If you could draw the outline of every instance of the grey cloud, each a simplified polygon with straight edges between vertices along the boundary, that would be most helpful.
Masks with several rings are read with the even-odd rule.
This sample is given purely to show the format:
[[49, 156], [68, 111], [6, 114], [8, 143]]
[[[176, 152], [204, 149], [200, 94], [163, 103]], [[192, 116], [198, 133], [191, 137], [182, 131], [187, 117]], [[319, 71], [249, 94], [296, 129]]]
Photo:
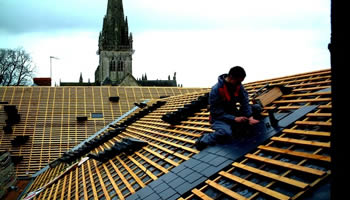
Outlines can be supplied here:
[[72, 1], [64, 0], [57, 1], [50, 0], [46, 1], [40, 0], [27, 0], [23, 1], [17, 0], [1, 0], [0, 5], [0, 30], [13, 34], [17, 34], [31, 32], [41, 32], [56, 31], [64, 29], [94, 29], [98, 30], [101, 29], [103, 17], [105, 13], [106, 1], [96, 0], [70, 0]]
[[[0, 0], [0, 32], [5, 32], [13, 34], [32, 32], [46, 32], [63, 30], [86, 29], [92, 30], [98, 32], [102, 29], [103, 18], [106, 12], [107, 0]], [[227, 18], [223, 17], [219, 17], [213, 14], [207, 16], [203, 15], [196, 16], [196, 15], [183, 16], [181, 12], [165, 14], [162, 12], [153, 12], [146, 8], [135, 6], [140, 3], [140, 0], [123, 0], [125, 13], [128, 17], [130, 31], [135, 33], [144, 30], [199, 30], [224, 28], [247, 29], [273, 28], [274, 29], [305, 29], [323, 27], [329, 25], [329, 13], [323, 13], [317, 12], [314, 14], [306, 12], [293, 16], [287, 15], [278, 17], [267, 15], [261, 15], [247, 14], [243, 16], [227, 15]]]

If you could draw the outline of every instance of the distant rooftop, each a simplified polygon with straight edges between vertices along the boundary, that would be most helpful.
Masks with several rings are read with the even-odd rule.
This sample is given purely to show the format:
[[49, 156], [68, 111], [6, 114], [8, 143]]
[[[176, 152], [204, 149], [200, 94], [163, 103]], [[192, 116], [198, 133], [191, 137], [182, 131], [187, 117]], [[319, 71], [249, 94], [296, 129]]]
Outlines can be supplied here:
[[51, 86], [51, 78], [49, 77], [35, 77], [37, 78], [33, 78], [33, 81], [36, 86]]

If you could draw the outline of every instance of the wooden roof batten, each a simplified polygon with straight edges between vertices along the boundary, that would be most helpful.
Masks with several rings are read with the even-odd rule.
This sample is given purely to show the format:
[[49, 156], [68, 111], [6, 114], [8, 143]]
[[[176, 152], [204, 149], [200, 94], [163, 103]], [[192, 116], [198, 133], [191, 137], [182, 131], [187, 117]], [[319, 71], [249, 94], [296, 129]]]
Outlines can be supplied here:
[[[117, 119], [110, 123], [106, 126], [76, 146], [69, 151], [73, 152], [80, 149], [81, 148], [89, 142], [99, 137], [100, 138], [107, 132], [116, 128], [116, 124], [124, 120], [125, 122], [125, 118], [127, 118], [131, 115], [135, 115], [135, 111], [137, 114], [137, 110], [141, 110], [139, 106], [136, 106], [121, 116]], [[80, 158], [74, 159], [79, 161], [75, 162], [73, 161], [74, 164], [64, 170], [60, 170], [61, 172], [63, 171], [63, 173], [58, 176], [48, 183], [45, 187], [47, 187], [50, 185], [54, 184], [54, 183], [58, 178], [63, 176], [78, 165], [79, 166], [83, 164], [86, 160], [88, 158], [84, 157], [81, 161]], [[58, 158], [42, 169], [36, 173], [33, 177], [34, 178], [39, 176], [46, 172], [47, 170], [52, 169], [56, 169], [56, 166], [61, 166], [62, 161]], [[141, 103], [147, 106], [147, 103], [151, 100], [146, 100]], [[161, 101], [156, 100], [156, 106], [159, 102], [163, 102]], [[56, 172], [58, 173], [53, 173], [55, 174], [59, 174], [60, 172]], [[153, 102], [155, 101], [155, 100], [151, 101]]]
[[[13, 131], [9, 134], [0, 134], [0, 150], [10, 150], [11, 154], [23, 157], [22, 161], [17, 164], [15, 169], [17, 177], [24, 178], [29, 178], [52, 161], [58, 158], [60, 154], [71, 149], [88, 137], [132, 108], [135, 102], [139, 103], [146, 99], [156, 99], [162, 96], [170, 96], [197, 91], [203, 90], [203, 88], [152, 87], [112, 87], [108, 86], [98, 87], [47, 87], [43, 86], [33, 87], [0, 87], [0, 96], [1, 102], [17, 106], [18, 112], [21, 116], [21, 122], [12, 126]], [[25, 144], [18, 147], [12, 147], [11, 140], [16, 136], [29, 136], [30, 138]], [[108, 99], [114, 96], [120, 97], [119, 102], [113, 102]], [[76, 123], [79, 116], [89, 119], [81, 123]], [[93, 113], [102, 116], [102, 118], [92, 118]]]
[[[160, 140], [160, 142], [162, 142], [165, 144], [177, 147], [179, 148], [179, 147], [183, 148], [184, 151], [188, 151], [189, 153], [198, 152], [197, 150], [191, 148], [183, 147], [173, 142], [168, 142], [164, 140]], [[158, 168], [164, 172], [162, 173], [168, 172], [168, 170], [164, 168], [163, 168], [146, 157], [145, 157], [141, 154], [136, 153], [135, 155], [136, 155], [143, 159], [147, 162]], [[155, 152], [151, 152], [151, 154], [160, 157], [159, 161], [163, 160], [163, 159], [169, 163], [173, 166], [177, 166], [179, 164], [171, 160], [170, 161], [167, 157], [163, 157], [162, 155]], [[140, 165], [139, 161], [132, 157], [127, 156], [131, 159], [130, 161], [135, 163], [142, 169], [143, 167], [143, 171], [148, 171], [141, 165]], [[176, 156], [181, 159], [183, 160], [189, 159], [184, 156], [173, 151], [172, 155]], [[127, 128], [127, 132], [123, 133], [122, 132], [118, 138], [122, 138], [130, 136], [126, 133], [129, 132]], [[168, 149], [161, 148], [160, 146], [154, 145], [154, 147], [164, 150], [166, 152], [168, 152]], [[145, 172], [155, 179], [156, 179], [156, 176], [154, 176], [153, 175], [154, 172], [150, 173], [151, 172]], [[119, 124], [115, 124], [113, 125], [118, 126], [126, 122], [122, 119]], [[30, 189], [30, 192], [41, 187], [35, 186]], [[143, 138], [136, 137], [132, 135], [129, 135], [134, 138], [143, 140]], [[151, 139], [155, 139], [157, 138], [147, 136], [147, 138]], [[192, 140], [186, 141], [185, 139], [186, 142], [190, 142], [190, 144], [193, 144]], [[175, 138], [180, 141], [183, 139], [174, 137]], [[144, 149], [148, 151], [153, 151], [150, 149]], [[129, 168], [129, 172], [131, 170], [132, 172], [132, 168]], [[201, 95], [197, 93], [193, 95]], [[184, 96], [185, 99], [188, 96]], [[35, 182], [33, 185], [37, 185]], [[129, 117], [126, 121], [130, 119]], [[38, 178], [36, 179], [40, 178], [40, 174]], [[141, 184], [141, 186], [143, 185], [145, 184]], [[139, 111], [142, 112], [142, 111], [143, 110]], [[123, 166], [126, 167], [126, 165]], [[140, 129], [143, 130], [145, 129]]]
[[[290, 76], [285, 79], [279, 79], [280, 83], [287, 81], [294, 88], [291, 94], [282, 96], [265, 107], [263, 114], [271, 107], [277, 108], [276, 113], [284, 113], [289, 110], [292, 112], [303, 106], [312, 106], [316, 108], [293, 124], [287, 127], [264, 144], [256, 147], [256, 150], [233, 162], [227, 164], [225, 168], [210, 178], [204, 179], [186, 193], [175, 192], [179, 199], [212, 199], [228, 197], [235, 198], [247, 198], [252, 199], [265, 196], [280, 199], [296, 199], [302, 197], [306, 192], [320, 184], [331, 173], [328, 166], [330, 159], [327, 153], [330, 147], [329, 141], [330, 135], [331, 116], [329, 113], [331, 106], [330, 90], [318, 92], [329, 87], [329, 81], [321, 82], [322, 77], [329, 79], [330, 70], [323, 70], [298, 76]], [[165, 98], [166, 104], [132, 123], [126, 130], [93, 151], [97, 153], [111, 147], [113, 143], [128, 137], [146, 141], [150, 144], [131, 155], [120, 155], [103, 164], [91, 159], [61, 177], [53, 184], [38, 195], [36, 199], [55, 198], [115, 198], [124, 199], [134, 194], [141, 195], [138, 191], [144, 188], [150, 189], [149, 184], [157, 181], [161, 181], [160, 177], [174, 173], [176, 168], [183, 166], [183, 162], [191, 161], [199, 152], [194, 147], [194, 142], [202, 134], [212, 131], [208, 124], [208, 110], [203, 109], [183, 121], [178, 125], [170, 125], [162, 121], [161, 117], [168, 112], [172, 112], [190, 102], [209, 90], [198, 92]], [[46, 184], [45, 178], [52, 174], [56, 174], [64, 169], [59, 165], [36, 177], [32, 187], [27, 191], [34, 191]], [[246, 84], [250, 95], [263, 85], [260, 81], [255, 84], [251, 83]], [[294, 189], [292, 194], [275, 188], [286, 189], [284, 185]], [[306, 83], [309, 77], [310, 82], [298, 88], [298, 83]], [[236, 190], [242, 187], [246, 192]], [[123, 123], [122, 119], [114, 125]], [[154, 191], [155, 196], [162, 194]], [[307, 181], [299, 177], [308, 177]], [[217, 196], [212, 194], [215, 189]], [[277, 173], [276, 169], [283, 170]], [[80, 181], [85, 185], [79, 185]], [[139, 195], [137, 199], [143, 199]], [[315, 90], [308, 88], [319, 88]]]
[[[76, 146], [71, 149], [70, 151], [74, 151], [82, 147], [85, 143], [90, 141], [92, 140], [109, 129], [110, 129], [110, 127], [115, 125], [117, 123], [125, 118], [126, 118], [134, 112], [140, 107], [136, 106], [132, 108], [132, 109], [125, 113], [121, 116], [98, 131], [94, 134], [89, 137]], [[34, 178], [46, 171], [49, 168], [56, 167], [59, 162], [59, 158], [53, 161], [33, 175]], [[145, 101], [141, 102], [145, 104], [149, 102], [149, 100], [144, 100]]]

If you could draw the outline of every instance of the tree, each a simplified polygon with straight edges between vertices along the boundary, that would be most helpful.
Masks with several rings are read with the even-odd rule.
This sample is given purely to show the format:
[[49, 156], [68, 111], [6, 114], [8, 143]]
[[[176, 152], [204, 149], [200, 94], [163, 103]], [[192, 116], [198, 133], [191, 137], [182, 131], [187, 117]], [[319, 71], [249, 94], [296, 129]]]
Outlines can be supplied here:
[[34, 74], [35, 67], [33, 63], [30, 55], [25, 50], [21, 48], [15, 49], [0, 49], [0, 85], [5, 86], [10, 86], [29, 85]]

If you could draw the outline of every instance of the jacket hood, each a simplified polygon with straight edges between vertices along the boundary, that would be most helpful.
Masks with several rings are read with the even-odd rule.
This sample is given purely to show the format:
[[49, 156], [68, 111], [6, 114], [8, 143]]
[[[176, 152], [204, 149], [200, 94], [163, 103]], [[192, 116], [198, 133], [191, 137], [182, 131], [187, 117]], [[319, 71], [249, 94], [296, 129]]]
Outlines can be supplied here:
[[[218, 81], [217, 85], [219, 88], [223, 87], [223, 86], [225, 83], [225, 78], [229, 75], [227, 74], [223, 74], [218, 77]], [[240, 87], [241, 89], [244, 88], [243, 84], [241, 84]]]
[[218, 82], [220, 86], [221, 87], [225, 82], [225, 78], [229, 75], [227, 74], [223, 74], [218, 77]]

